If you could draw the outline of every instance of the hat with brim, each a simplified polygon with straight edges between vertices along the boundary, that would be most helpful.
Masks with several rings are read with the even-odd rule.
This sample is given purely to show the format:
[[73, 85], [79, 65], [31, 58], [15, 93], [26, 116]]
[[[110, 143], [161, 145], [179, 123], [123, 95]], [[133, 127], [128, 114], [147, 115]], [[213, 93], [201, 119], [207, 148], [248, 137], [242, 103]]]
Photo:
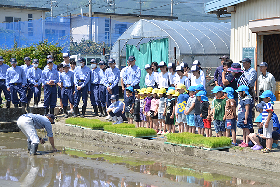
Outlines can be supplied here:
[[132, 92], [134, 91], [132, 86], [130, 86], [125, 89], [128, 90]]
[[218, 58], [221, 59], [229, 59], [229, 57], [225, 55], [223, 56]]
[[55, 124], [55, 116], [52, 114], [47, 114], [46, 116], [52, 119], [54, 121], [50, 124]]
[[199, 70], [199, 67], [195, 65], [194, 64], [191, 68], [191, 71], [194, 72]]
[[262, 67], [268, 67], [268, 64], [265, 62], [261, 62], [259, 66]]
[[236, 73], [243, 72], [241, 68], [241, 65], [238, 63], [233, 63], [229, 69], [228, 67], [228, 71], [235, 72]]
[[261, 123], [262, 121], [262, 114], [260, 114], [257, 118], [256, 116], [255, 123]]
[[206, 92], [204, 91], [200, 91], [195, 95], [198, 96], [206, 96]]
[[240, 85], [236, 91], [237, 92], [241, 92], [245, 91], [246, 94], [249, 95], [249, 87], [245, 86], [246, 85], [241, 85], [241, 87]]
[[275, 95], [271, 92], [273, 91], [267, 90], [265, 91], [264, 91], [260, 97], [261, 98], [268, 98], [268, 97], [272, 100], [270, 101], [275, 101], [276, 99]]
[[217, 93], [224, 90], [223, 89], [221, 86], [216, 86], [212, 89], [214, 90], [210, 90], [214, 93]]
[[186, 90], [191, 91], [196, 91], [196, 86], [191, 86]]
[[243, 63], [246, 62], [251, 63], [251, 60], [249, 58], [245, 58], [239, 62]]
[[145, 70], [150, 69], [151, 68], [150, 64], [146, 64], [145, 66]]
[[167, 64], [163, 61], [162, 61], [158, 64], [158, 68], [159, 67], [167, 66]]

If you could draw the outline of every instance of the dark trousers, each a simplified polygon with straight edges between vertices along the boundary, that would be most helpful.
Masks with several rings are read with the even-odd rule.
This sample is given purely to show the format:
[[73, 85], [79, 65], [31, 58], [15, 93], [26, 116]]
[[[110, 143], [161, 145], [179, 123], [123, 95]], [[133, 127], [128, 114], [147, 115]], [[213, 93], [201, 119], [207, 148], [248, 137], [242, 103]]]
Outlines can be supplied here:
[[33, 84], [27, 83], [25, 86], [27, 97], [27, 101], [30, 102], [32, 98], [33, 94], [32, 90]]
[[[11, 95], [9, 91], [7, 89], [6, 85], [6, 81], [4, 80], [0, 80], [0, 97], [1, 95], [2, 92], [2, 90], [5, 96], [5, 98], [7, 101], [11, 101]], [[0, 104], [2, 104], [2, 98], [1, 96], [0, 98]]]
[[119, 111], [115, 113], [114, 114], [111, 110], [111, 112], [109, 112], [109, 115], [112, 117], [117, 116], [115, 117], [119, 117], [123, 114], [121, 113], [123, 112]]
[[[11, 84], [10, 87], [11, 99], [13, 104], [19, 104], [19, 101], [22, 103], [27, 103], [27, 101], [26, 92], [24, 86], [23, 88], [21, 83], [16, 83], [18, 84]], [[21, 99], [18, 99], [17, 93], [19, 94], [20, 98]]]
[[116, 95], [118, 100], [119, 96], [118, 97], [119, 92], [119, 88], [117, 84], [116, 86], [112, 88], [112, 94], [108, 94], [110, 93], [108, 91], [106, 87], [106, 96], [107, 106], [108, 108], [111, 104], [111, 100], [109, 99], [111, 99], [111, 95]]
[[106, 95], [107, 91], [106, 93], [106, 87], [104, 85], [100, 84], [99, 87], [99, 96], [100, 100], [98, 101], [98, 105], [101, 105], [102, 107], [106, 107]]
[[85, 85], [81, 90], [77, 90], [76, 86], [75, 88], [74, 103], [74, 107], [78, 107], [79, 105], [80, 99], [82, 96], [83, 106], [84, 107], [88, 106], [87, 105], [88, 89], [88, 85]]
[[54, 108], [56, 107], [57, 97], [57, 89], [56, 85], [51, 85], [53, 86], [47, 85], [45, 85], [44, 88], [44, 108], [47, 109], [50, 107], [50, 108]]
[[[34, 94], [34, 98], [37, 98], [37, 101], [40, 101], [41, 93], [41, 87], [43, 86], [39, 85], [36, 87], [33, 85], [31, 88], [32, 93], [31, 97], [31, 99], [33, 94]], [[29, 99], [28, 101], [30, 101]]]
[[91, 84], [90, 89], [91, 93], [90, 95], [91, 105], [93, 106], [97, 106], [99, 105], [100, 95], [99, 84]]
[[73, 104], [74, 104], [74, 88], [73, 86], [71, 87], [63, 87], [61, 90], [61, 96], [63, 107], [67, 107], [68, 105], [68, 99], [70, 103]]

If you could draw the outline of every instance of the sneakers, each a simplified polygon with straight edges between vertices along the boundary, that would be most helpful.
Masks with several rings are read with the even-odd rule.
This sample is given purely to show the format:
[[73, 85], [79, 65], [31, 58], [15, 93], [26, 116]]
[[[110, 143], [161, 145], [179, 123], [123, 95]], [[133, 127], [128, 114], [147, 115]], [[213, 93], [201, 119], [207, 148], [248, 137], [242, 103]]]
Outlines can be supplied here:
[[158, 131], [157, 135], [158, 133], [158, 135], [162, 134], [162, 133], [161, 129], [160, 131]]
[[274, 143], [272, 144], [272, 148], [277, 148], [278, 146], [278, 144]]
[[109, 114], [105, 119], [110, 121], [112, 118]]
[[243, 142], [237, 146], [244, 147], [248, 147], [248, 144], [247, 144]]
[[263, 150], [263, 153], [267, 153], [271, 152], [271, 149], [267, 148], [261, 150]]
[[232, 141], [232, 145], [237, 146], [239, 145], [237, 143], [233, 143]]
[[123, 120], [121, 116], [116, 118], [118, 119], [117, 120], [114, 124], [119, 124], [123, 123]]
[[262, 146], [256, 145], [252, 147], [252, 150], [262, 150], [264, 148]]

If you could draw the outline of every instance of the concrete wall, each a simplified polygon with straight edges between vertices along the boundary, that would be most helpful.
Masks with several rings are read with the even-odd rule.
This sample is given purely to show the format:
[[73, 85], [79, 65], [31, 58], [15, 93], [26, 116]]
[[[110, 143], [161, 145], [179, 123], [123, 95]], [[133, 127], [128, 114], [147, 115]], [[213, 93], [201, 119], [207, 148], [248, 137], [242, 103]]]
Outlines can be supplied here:
[[[242, 60], [242, 51], [243, 47], [256, 47], [257, 34], [251, 32], [249, 28], [249, 20], [264, 19], [266, 18], [279, 17], [280, 13], [280, 0], [247, 0], [247, 1], [236, 5], [236, 13], [231, 13], [231, 45], [230, 49], [231, 55], [231, 59], [235, 62]], [[262, 47], [262, 38], [263, 37], [259, 36], [258, 41], [258, 50], [261, 51]], [[258, 63], [262, 62], [262, 54], [258, 53]]]

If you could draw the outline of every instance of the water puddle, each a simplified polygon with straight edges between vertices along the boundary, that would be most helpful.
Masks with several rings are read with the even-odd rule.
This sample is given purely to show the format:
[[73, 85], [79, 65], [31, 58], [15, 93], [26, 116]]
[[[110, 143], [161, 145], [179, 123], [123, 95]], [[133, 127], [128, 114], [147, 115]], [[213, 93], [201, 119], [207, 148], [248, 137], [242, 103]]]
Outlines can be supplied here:
[[105, 153], [97, 154], [92, 151], [90, 152], [61, 147], [57, 147], [62, 152], [54, 153], [49, 153], [50, 146], [46, 145], [44, 146], [40, 145], [39, 151], [43, 154], [32, 157], [28, 156], [26, 149], [26, 139], [22, 133], [10, 133], [6, 134], [0, 134], [0, 186], [74, 186], [93, 187], [97, 186], [120, 187], [137, 186], [142, 187], [169, 186], [200, 186], [209, 187], [238, 186], [274, 186], [253, 180], [244, 179], [216, 173], [213, 167], [212, 173], [201, 169], [194, 169], [185, 164], [184, 167], [142, 158], [138, 157], [118, 155], [115, 153]]

